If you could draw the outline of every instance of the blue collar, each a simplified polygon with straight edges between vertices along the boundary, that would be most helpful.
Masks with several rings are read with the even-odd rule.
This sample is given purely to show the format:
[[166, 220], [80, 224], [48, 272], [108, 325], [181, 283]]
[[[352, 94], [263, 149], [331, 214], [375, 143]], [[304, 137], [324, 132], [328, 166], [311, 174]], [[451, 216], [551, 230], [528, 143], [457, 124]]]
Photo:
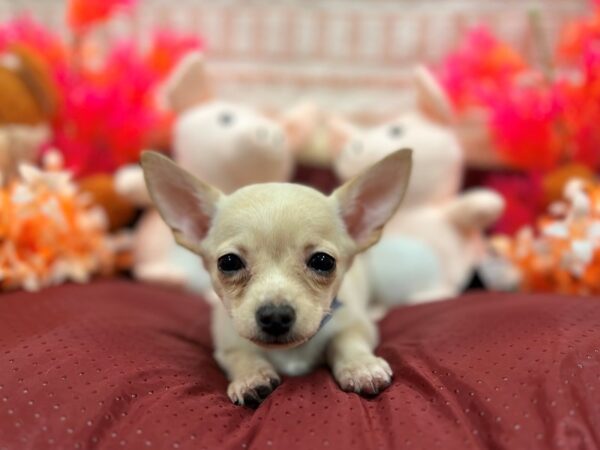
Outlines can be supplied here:
[[331, 319], [334, 312], [343, 305], [343, 303], [339, 301], [337, 297], [333, 299], [329, 312], [323, 317], [321, 322], [319, 326], [319, 330], [323, 328], [324, 325]]

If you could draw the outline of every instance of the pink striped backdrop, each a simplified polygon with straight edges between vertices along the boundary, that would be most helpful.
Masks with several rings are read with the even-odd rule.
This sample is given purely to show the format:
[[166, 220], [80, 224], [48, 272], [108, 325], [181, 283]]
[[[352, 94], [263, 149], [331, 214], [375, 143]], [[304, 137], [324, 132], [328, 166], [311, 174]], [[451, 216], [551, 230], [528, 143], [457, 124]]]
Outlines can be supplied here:
[[[479, 23], [486, 23], [501, 37], [512, 43], [535, 61], [536, 56], [529, 19], [529, 12], [536, 11], [541, 15], [545, 32], [551, 44], [564, 21], [582, 14], [588, 5], [586, 0], [398, 0], [326, 0], [322, 1], [300, 0], [141, 0], [134, 15], [119, 15], [96, 34], [103, 39], [114, 39], [133, 34], [144, 46], [146, 29], [168, 26], [203, 35], [208, 43], [208, 67], [220, 96], [277, 111], [304, 99], [314, 101], [331, 110], [368, 121], [377, 120], [407, 106], [411, 100], [409, 81], [410, 68], [418, 63], [434, 64], [458, 43], [465, 29]], [[36, 18], [64, 31], [63, 2], [58, 0], [0, 0], [0, 21], [30, 10]]]

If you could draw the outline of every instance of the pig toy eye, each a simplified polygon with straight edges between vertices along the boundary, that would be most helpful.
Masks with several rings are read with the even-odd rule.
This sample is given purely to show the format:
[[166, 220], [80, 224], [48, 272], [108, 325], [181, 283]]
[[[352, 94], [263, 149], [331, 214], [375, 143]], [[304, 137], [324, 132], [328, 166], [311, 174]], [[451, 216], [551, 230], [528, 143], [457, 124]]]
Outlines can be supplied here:
[[223, 112], [219, 114], [218, 119], [219, 123], [223, 126], [225, 127], [229, 126], [233, 124], [235, 120], [235, 116], [232, 114], [228, 112]]
[[403, 133], [403, 128], [399, 125], [392, 125], [389, 129], [389, 133], [390, 137], [395, 138], [396, 138], [400, 137]]

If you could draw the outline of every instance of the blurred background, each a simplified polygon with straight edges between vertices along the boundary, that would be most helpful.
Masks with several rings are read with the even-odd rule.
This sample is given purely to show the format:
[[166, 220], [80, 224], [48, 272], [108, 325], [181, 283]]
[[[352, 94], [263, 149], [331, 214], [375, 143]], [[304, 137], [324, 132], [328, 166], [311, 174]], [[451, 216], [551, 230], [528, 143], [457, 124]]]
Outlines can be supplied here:
[[[0, 232], [0, 284], [3, 289], [35, 289], [69, 280], [86, 282], [95, 274], [116, 274], [177, 284], [203, 292], [207, 285], [190, 282], [199, 269], [187, 255], [174, 252], [170, 236], [149, 218], [153, 213], [137, 162], [144, 149], [163, 151], [198, 176], [229, 192], [248, 183], [266, 181], [297, 181], [328, 191], [393, 150], [407, 146], [415, 151], [415, 167], [403, 214], [387, 227], [387, 237], [374, 253], [387, 269], [373, 269], [391, 278], [377, 281], [386, 294], [424, 300], [454, 295], [473, 285], [490, 289], [563, 292], [587, 295], [600, 291], [600, 193], [597, 179], [600, 163], [600, 11], [599, 2], [578, 0], [315, 1], [133, 0], [0, 0], [0, 165], [2, 186]], [[421, 280], [405, 289], [389, 280]], [[405, 261], [418, 261], [408, 269]]]
[[[263, 108], [285, 108], [303, 98], [316, 99], [338, 112], [374, 122], [407, 106], [411, 96], [410, 69], [417, 63], [436, 65], [462, 42], [466, 32], [475, 26], [484, 24], [501, 40], [507, 43], [533, 64], [539, 64], [544, 52], [537, 45], [537, 32], [532, 25], [532, 14], [537, 14], [546, 45], [553, 49], [564, 25], [590, 9], [589, 1], [581, 0], [544, 0], [536, 1], [502, 0], [386, 1], [329, 0], [319, 1], [284, 0], [276, 1], [181, 0], [174, 6], [173, 2], [161, 0], [139, 0], [134, 10], [127, 13], [118, 10], [105, 21], [100, 30], [90, 30], [91, 35], [109, 41], [132, 37], [141, 47], [148, 46], [152, 30], [167, 28], [200, 37], [206, 45], [208, 70], [220, 95], [235, 98]], [[0, 5], [0, 20], [4, 21], [28, 13], [66, 40], [73, 36], [65, 15], [65, 5], [63, 0], [1, 0]]]

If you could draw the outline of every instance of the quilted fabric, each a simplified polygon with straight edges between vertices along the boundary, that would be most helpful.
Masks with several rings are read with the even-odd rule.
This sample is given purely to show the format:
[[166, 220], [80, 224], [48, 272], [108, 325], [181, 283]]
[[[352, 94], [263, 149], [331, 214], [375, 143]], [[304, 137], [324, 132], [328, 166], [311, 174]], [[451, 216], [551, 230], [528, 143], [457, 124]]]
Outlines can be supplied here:
[[162, 288], [123, 281], [101, 281], [85, 286], [69, 285], [45, 290], [38, 294], [16, 293], [0, 295], [0, 449], [253, 449], [347, 449], [592, 448], [600, 447], [600, 300], [547, 296], [472, 294], [454, 300], [394, 310], [381, 324], [382, 342], [376, 352], [388, 360], [395, 372], [393, 385], [373, 400], [340, 391], [325, 367], [305, 377], [287, 378], [257, 411], [231, 405], [225, 394], [227, 381], [212, 359], [208, 307], [198, 298]]

